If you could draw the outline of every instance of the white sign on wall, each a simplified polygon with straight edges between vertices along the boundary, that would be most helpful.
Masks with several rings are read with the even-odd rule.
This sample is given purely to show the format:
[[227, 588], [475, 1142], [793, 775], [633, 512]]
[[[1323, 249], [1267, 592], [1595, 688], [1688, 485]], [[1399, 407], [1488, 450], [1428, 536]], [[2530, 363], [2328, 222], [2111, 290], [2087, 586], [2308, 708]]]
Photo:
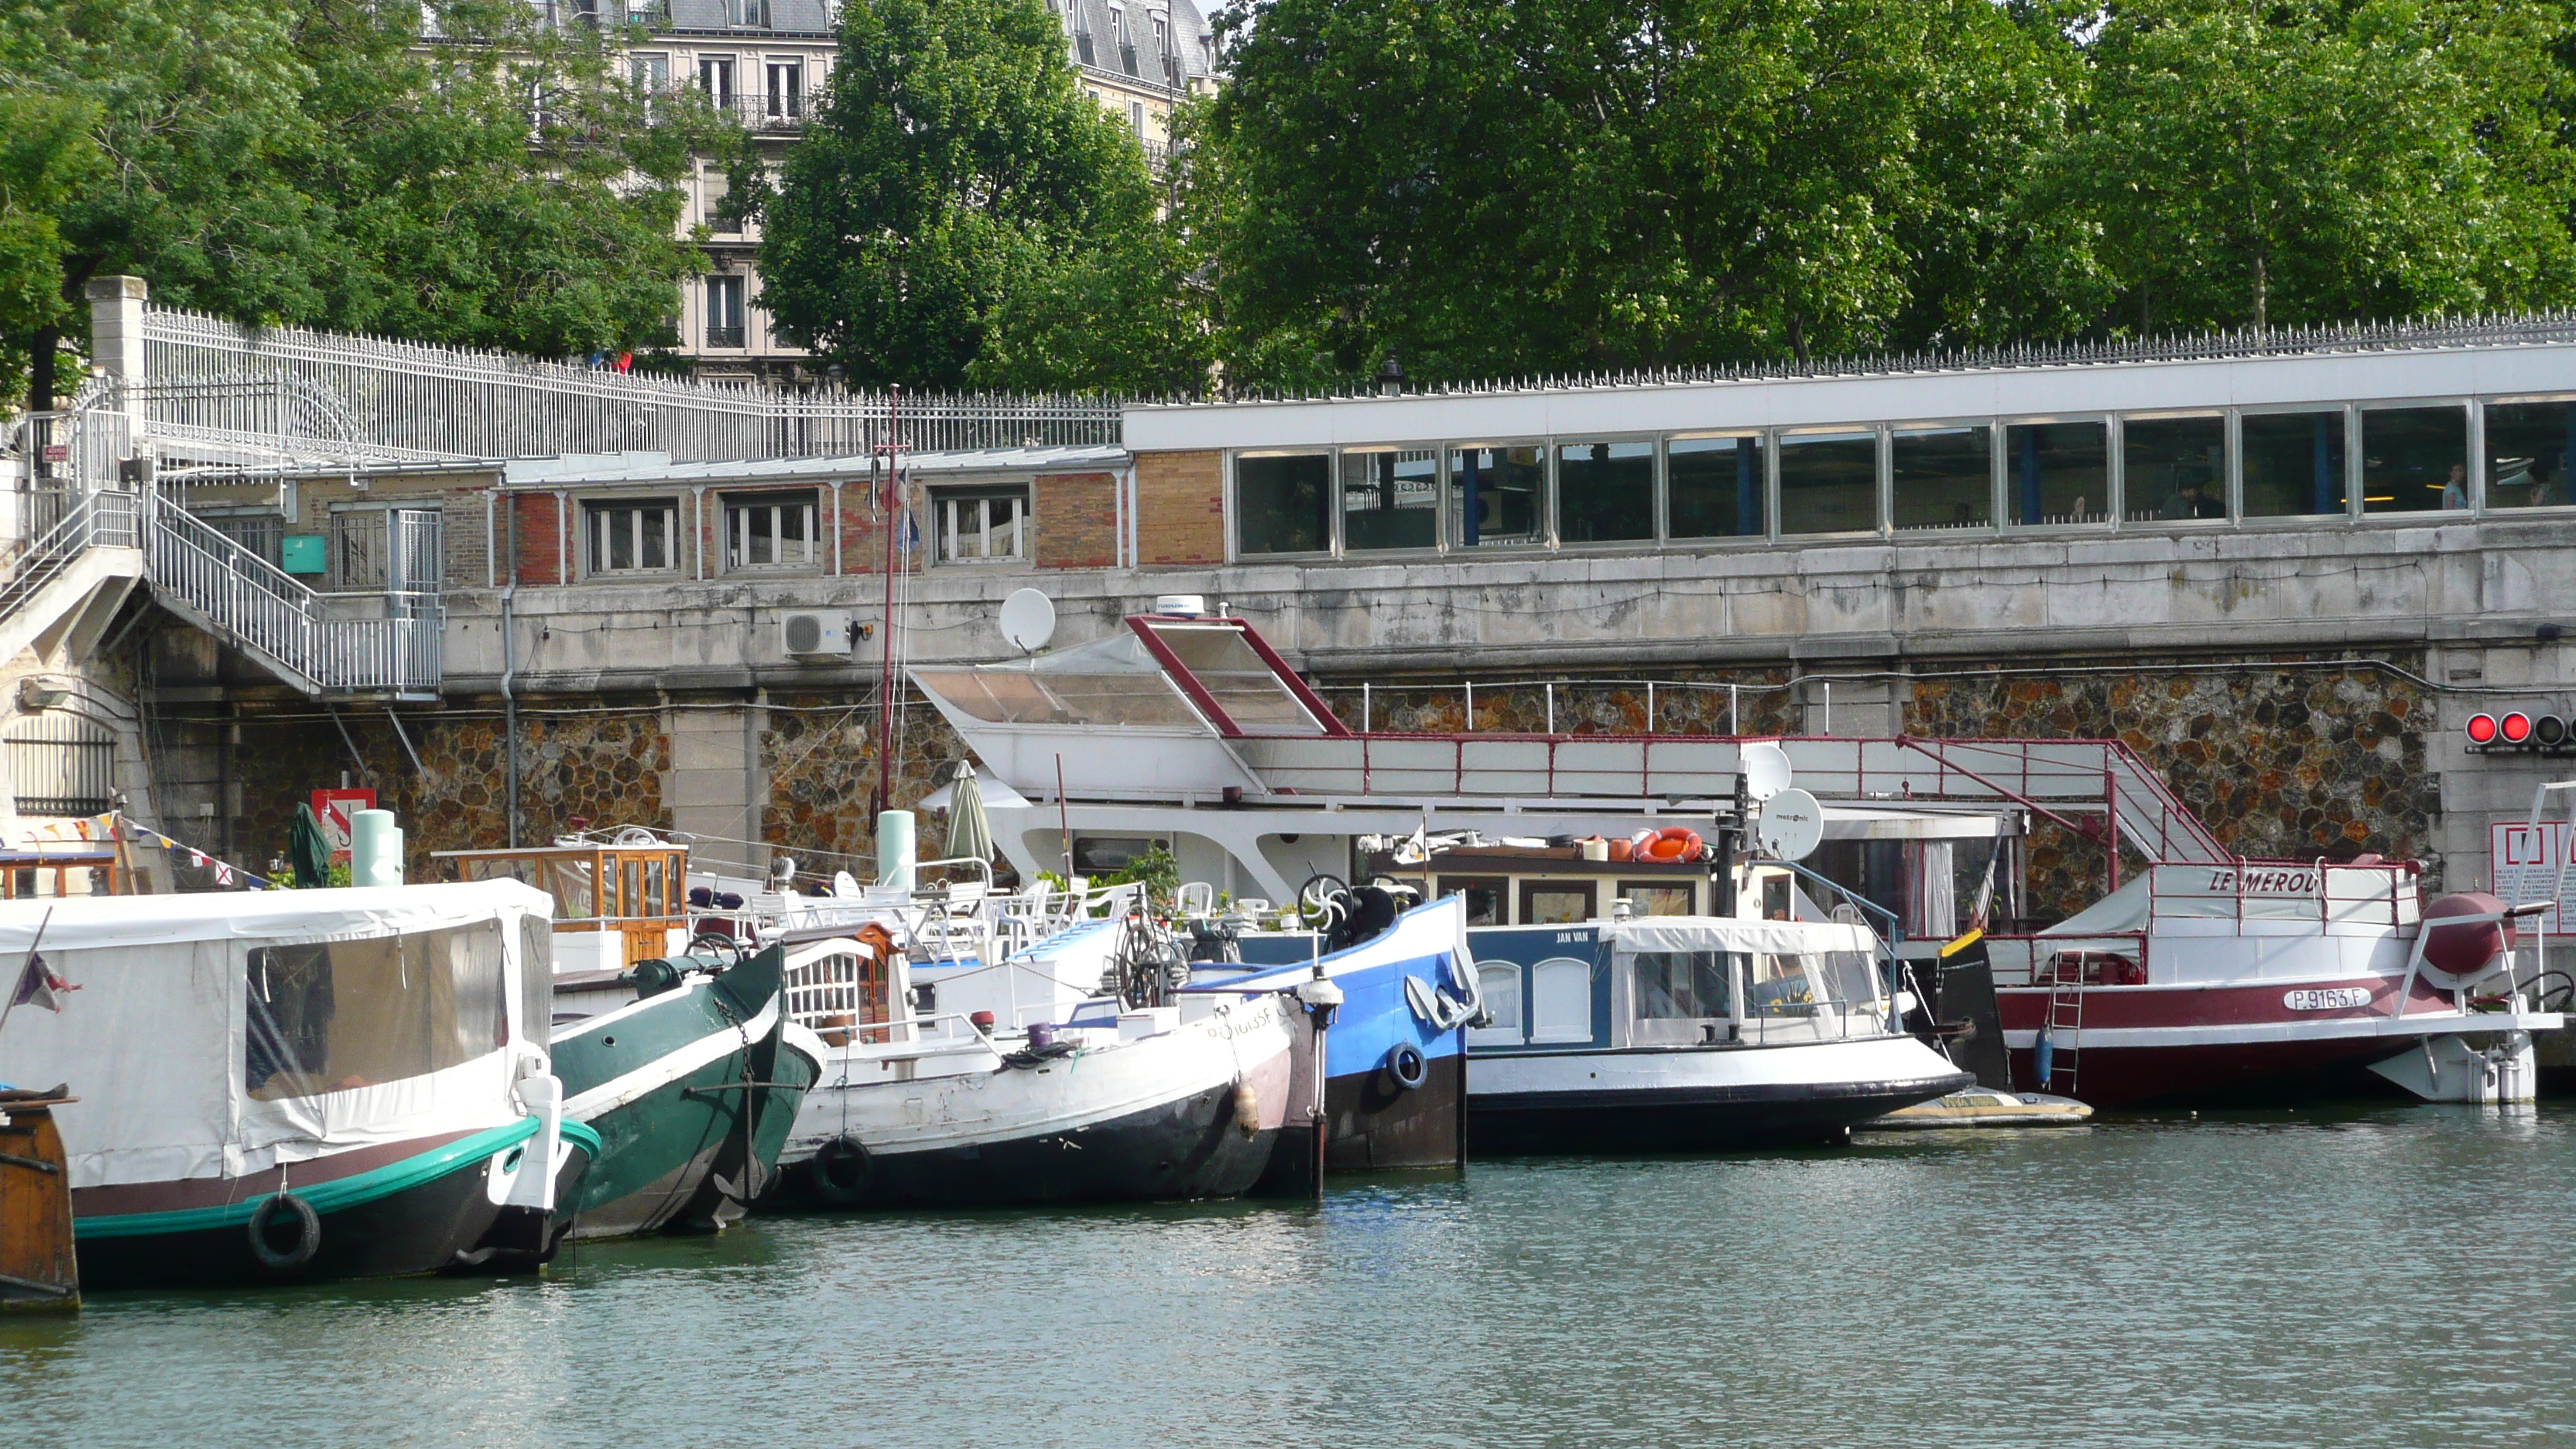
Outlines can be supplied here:
[[[2492, 893], [2512, 905], [2553, 898], [2561, 865], [2568, 860], [2569, 824], [2564, 821], [2542, 823], [2537, 829], [2525, 823], [2498, 823], [2491, 825]], [[2563, 932], [2564, 910], [2555, 908], [2545, 916], [2545, 929], [2553, 935]], [[2576, 868], [2567, 871], [2566, 890], [2576, 893]]]

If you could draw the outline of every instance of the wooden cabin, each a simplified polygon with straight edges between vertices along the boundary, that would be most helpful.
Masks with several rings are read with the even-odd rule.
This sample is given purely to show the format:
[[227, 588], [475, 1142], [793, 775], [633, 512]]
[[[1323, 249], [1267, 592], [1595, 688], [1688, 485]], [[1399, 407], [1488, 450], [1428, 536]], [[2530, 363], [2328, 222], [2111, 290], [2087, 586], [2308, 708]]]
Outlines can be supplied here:
[[554, 897], [555, 972], [620, 971], [640, 961], [668, 956], [686, 941], [687, 847], [667, 842], [612, 844], [585, 841], [540, 847], [434, 852], [435, 859], [452, 861], [460, 880], [517, 879]]

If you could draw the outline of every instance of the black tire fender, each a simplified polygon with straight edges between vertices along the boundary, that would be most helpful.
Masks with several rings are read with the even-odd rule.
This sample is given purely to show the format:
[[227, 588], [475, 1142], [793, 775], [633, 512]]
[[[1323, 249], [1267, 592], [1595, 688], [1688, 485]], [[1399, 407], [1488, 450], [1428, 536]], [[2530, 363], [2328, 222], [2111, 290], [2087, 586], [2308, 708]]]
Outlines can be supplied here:
[[[290, 1192], [280, 1192], [258, 1205], [246, 1226], [252, 1252], [262, 1266], [273, 1272], [289, 1272], [304, 1267], [317, 1254], [323, 1231], [317, 1211], [305, 1200]], [[282, 1248], [272, 1237], [282, 1214], [292, 1220], [294, 1237]]]
[[1389, 1076], [1400, 1090], [1408, 1091], [1421, 1086], [1427, 1079], [1428, 1061], [1420, 1047], [1410, 1042], [1398, 1042], [1386, 1055], [1383, 1065]]
[[809, 1180], [817, 1198], [836, 1206], [852, 1206], [865, 1197], [873, 1177], [872, 1156], [863, 1142], [853, 1134], [844, 1133], [825, 1143], [810, 1162], [808, 1172]]

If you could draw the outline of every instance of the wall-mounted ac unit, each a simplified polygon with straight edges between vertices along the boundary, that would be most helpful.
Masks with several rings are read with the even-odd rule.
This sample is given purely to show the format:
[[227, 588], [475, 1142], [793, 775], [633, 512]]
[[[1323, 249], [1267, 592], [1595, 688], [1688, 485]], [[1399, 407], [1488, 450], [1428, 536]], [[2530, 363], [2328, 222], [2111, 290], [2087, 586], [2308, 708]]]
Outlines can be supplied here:
[[850, 610], [811, 610], [785, 613], [782, 623], [782, 641], [785, 654], [796, 657], [845, 659], [853, 656], [859, 631], [854, 626]]

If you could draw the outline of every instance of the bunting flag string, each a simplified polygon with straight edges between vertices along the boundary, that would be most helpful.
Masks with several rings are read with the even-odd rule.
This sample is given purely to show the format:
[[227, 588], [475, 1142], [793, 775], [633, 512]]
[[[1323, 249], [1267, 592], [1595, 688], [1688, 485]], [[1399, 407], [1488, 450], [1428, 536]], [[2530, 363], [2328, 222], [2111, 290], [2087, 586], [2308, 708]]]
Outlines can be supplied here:
[[202, 869], [211, 866], [217, 886], [226, 887], [234, 885], [237, 879], [253, 889], [277, 889], [276, 881], [183, 843], [128, 818], [118, 817], [120, 823], [136, 838], [183, 854], [192, 867]]

